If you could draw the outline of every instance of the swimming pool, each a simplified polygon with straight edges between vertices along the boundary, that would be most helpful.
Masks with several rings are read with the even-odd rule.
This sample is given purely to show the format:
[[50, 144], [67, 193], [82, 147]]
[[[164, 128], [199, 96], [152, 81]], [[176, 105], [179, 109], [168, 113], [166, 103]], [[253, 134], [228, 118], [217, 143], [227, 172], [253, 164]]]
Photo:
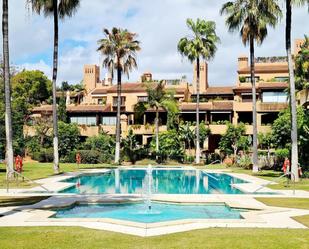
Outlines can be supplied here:
[[[233, 177], [227, 174], [219, 173], [209, 173], [199, 170], [164, 169], [158, 169], [154, 168], [152, 171], [152, 179], [151, 190], [152, 194], [243, 194], [243, 192], [233, 187], [231, 184], [246, 183], [246, 181]], [[115, 169], [106, 173], [94, 174], [86, 174], [66, 180], [64, 182], [74, 183], [74, 185], [61, 191], [61, 193], [82, 194], [145, 194], [145, 189], [146, 169]]]
[[52, 218], [108, 218], [131, 221], [146, 223], [169, 221], [183, 219], [242, 219], [240, 212], [244, 212], [245, 210], [234, 209], [222, 204], [202, 205], [194, 204], [196, 205], [184, 205], [153, 202], [151, 210], [148, 210], [144, 203], [107, 204], [84, 204], [76, 205], [70, 208], [56, 210], [56, 214]]

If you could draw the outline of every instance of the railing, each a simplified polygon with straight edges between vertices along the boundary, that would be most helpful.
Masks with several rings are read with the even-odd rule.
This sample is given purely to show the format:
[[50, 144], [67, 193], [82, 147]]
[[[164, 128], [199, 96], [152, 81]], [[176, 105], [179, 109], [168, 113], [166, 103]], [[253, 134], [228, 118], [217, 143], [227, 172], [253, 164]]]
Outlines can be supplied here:
[[[286, 173], [282, 175], [279, 178], [275, 178], [271, 181], [266, 184], [261, 185], [261, 187], [252, 192], [252, 194], [255, 193], [260, 190], [264, 188], [270, 184], [273, 183], [275, 183], [284, 177], [291, 175], [292, 176], [291, 179], [292, 177], [293, 187], [293, 195], [295, 195], [295, 177], [294, 173], [290, 172]], [[289, 179], [286, 180], [289, 182]]]
[[[28, 178], [22, 174], [14, 170], [10, 170], [13, 171], [11, 172], [17, 174], [17, 175], [22, 177], [32, 183], [40, 185], [38, 186], [40, 187], [46, 191], [50, 193], [54, 192], [52, 191], [51, 191], [45, 187], [41, 184], [34, 181], [29, 178]], [[7, 178], [7, 194], [9, 191], [9, 181]]]

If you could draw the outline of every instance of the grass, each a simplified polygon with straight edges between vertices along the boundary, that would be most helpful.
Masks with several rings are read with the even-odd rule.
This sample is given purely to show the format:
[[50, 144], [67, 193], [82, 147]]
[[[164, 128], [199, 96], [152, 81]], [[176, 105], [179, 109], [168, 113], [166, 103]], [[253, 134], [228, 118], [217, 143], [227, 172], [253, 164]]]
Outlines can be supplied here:
[[[26, 177], [32, 179], [30, 180], [34, 180], [47, 177], [52, 176], [54, 175], [52, 163], [42, 163], [32, 162], [30, 163], [24, 163], [23, 172], [22, 174]], [[36, 185], [27, 181], [22, 181], [19, 176], [19, 181], [14, 180], [10, 182], [10, 188], [23, 188], [32, 187]], [[0, 164], [0, 188], [6, 188], [6, 175], [5, 166], [4, 164]], [[63, 174], [63, 172], [67, 172], [78, 171], [77, 165], [75, 164], [60, 164], [60, 170]], [[102, 164], [93, 164], [95, 165], [87, 164], [81, 164], [79, 168], [82, 169], [101, 168], [105, 168], [116, 167], [112, 165]]]
[[[309, 199], [303, 198], [270, 198], [265, 197], [261, 198], [254, 198], [257, 200], [269, 206], [273, 206], [290, 208], [309, 209]], [[293, 219], [309, 228], [309, 215], [306, 215], [302, 216], [292, 217]]]
[[31, 205], [43, 200], [49, 197], [50, 196], [32, 196], [30, 197], [0, 197], [0, 207], [16, 206], [27, 205]]
[[[24, 170], [23, 174], [27, 177], [33, 180], [48, 177], [54, 175], [53, 170], [52, 163], [39, 163], [34, 162], [30, 163], [24, 163]], [[263, 179], [272, 181], [274, 178], [279, 177], [283, 173], [278, 171], [266, 170], [260, 171], [259, 173], [255, 174], [250, 170], [234, 167], [226, 168], [226, 166], [222, 164], [211, 164], [213, 165], [201, 166], [196, 166], [196, 168], [201, 169], [228, 169], [234, 173], [240, 173], [252, 175]], [[291, 190], [293, 189], [293, 185], [291, 183], [287, 185], [286, 179], [282, 179], [278, 184], [266, 186], [272, 189]], [[111, 168], [116, 167], [115, 165], [101, 164], [81, 164], [79, 169], [104, 168]], [[19, 181], [18, 183], [14, 181], [10, 183], [10, 188], [28, 188], [36, 185], [27, 181]], [[309, 191], [309, 178], [306, 178], [295, 184], [295, 190], [304, 190]], [[61, 164], [59, 169], [63, 172], [68, 172], [77, 171], [78, 169], [76, 164]], [[4, 164], [0, 164], [0, 188], [6, 188], [5, 172], [5, 168]], [[146, 165], [150, 164], [155, 165], [156, 163], [152, 160], [147, 159], [137, 162], [136, 166]], [[169, 166], [179, 166], [179, 163], [172, 161], [165, 165]], [[180, 166], [186, 166], [181, 164]]]
[[273, 206], [282, 207], [292, 208], [309, 209], [309, 199], [307, 198], [277, 198], [259, 197], [255, 199], [269, 206]]
[[176, 249], [189, 249], [210, 248], [214, 249], [219, 248], [244, 248], [248, 249], [253, 248], [261, 248], [265, 249], [272, 248], [288, 249], [293, 248], [308, 249], [309, 241], [309, 230], [285, 229], [263, 229], [237, 228], [233, 229], [217, 228], [206, 229], [153, 237], [144, 238], [116, 233], [73, 227], [19, 227], [9, 228], [5, 227], [0, 229], [0, 234], [1, 248], [6, 249], [16, 248], [30, 249], [34, 248], [38, 249], [53, 248], [62, 249], [77, 248], [90, 249], [103, 248], [116, 249], [114, 248], [129, 249], [139, 248], [146, 249], [158, 249], [163, 248]]
[[292, 217], [293, 219], [302, 224], [308, 227], [309, 229], [309, 215], [306, 215], [302, 216]]

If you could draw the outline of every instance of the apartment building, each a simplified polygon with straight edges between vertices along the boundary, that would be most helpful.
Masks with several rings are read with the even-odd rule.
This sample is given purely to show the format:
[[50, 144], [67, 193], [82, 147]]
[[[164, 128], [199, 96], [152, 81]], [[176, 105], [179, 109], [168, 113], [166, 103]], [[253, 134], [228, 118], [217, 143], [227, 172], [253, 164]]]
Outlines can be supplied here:
[[[206, 62], [200, 64], [200, 118], [209, 126], [211, 133], [204, 149], [212, 152], [217, 148], [221, 137], [226, 130], [226, 121], [236, 124], [243, 122], [246, 126], [246, 133], [252, 136], [252, 92], [250, 80], [250, 68], [248, 56], [239, 56], [238, 62], [236, 85], [220, 87], [210, 86], [208, 80], [208, 66]], [[106, 75], [104, 79], [100, 80], [100, 67], [96, 65], [85, 65], [83, 82], [85, 89], [83, 93], [79, 93], [78, 101], [76, 101], [76, 94], [67, 93], [67, 113], [69, 121], [78, 124], [80, 128], [81, 136], [85, 137], [97, 135], [101, 130], [111, 135], [115, 134], [117, 98], [117, 86], [113, 84], [110, 76]], [[288, 107], [287, 93], [288, 67], [286, 57], [257, 57], [255, 61], [255, 66], [257, 98], [257, 114], [258, 132], [265, 132], [270, 131], [270, 126], [277, 117], [280, 111]], [[153, 86], [157, 83], [150, 72], [145, 72], [139, 82], [123, 83], [121, 95], [121, 131], [124, 138], [131, 127], [141, 143], [146, 144], [150, 142], [154, 133], [154, 125], [155, 115], [154, 110], [148, 109], [141, 120], [134, 120], [134, 107], [137, 103], [147, 101], [147, 86]], [[196, 66], [194, 66], [193, 83], [191, 84], [184, 79], [164, 81], [165, 88], [173, 91], [179, 104], [180, 112], [180, 118], [184, 121], [195, 121], [196, 111]], [[51, 106], [43, 105], [32, 110], [33, 115], [40, 116], [50, 116], [52, 111]], [[167, 114], [164, 110], [160, 110], [160, 131], [166, 131]], [[297, 53], [302, 40], [295, 40], [295, 50]], [[28, 135], [34, 134], [29, 128], [25, 130]]]

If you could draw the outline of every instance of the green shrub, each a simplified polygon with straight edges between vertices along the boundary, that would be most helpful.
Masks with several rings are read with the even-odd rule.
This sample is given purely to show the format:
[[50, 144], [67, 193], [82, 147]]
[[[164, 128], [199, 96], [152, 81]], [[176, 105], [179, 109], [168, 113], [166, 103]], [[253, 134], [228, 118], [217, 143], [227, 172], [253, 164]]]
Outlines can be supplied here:
[[247, 169], [251, 169], [252, 167], [252, 161], [250, 156], [246, 155], [245, 155], [241, 157], [237, 160], [237, 165], [242, 168]]
[[53, 162], [53, 148], [49, 148], [45, 149], [41, 149], [40, 151], [35, 151], [33, 154], [32, 159], [33, 159], [40, 162]]
[[277, 159], [284, 159], [285, 157], [289, 157], [289, 153], [290, 154], [288, 149], [284, 148], [286, 149], [278, 149], [275, 151], [275, 155], [279, 158]]

